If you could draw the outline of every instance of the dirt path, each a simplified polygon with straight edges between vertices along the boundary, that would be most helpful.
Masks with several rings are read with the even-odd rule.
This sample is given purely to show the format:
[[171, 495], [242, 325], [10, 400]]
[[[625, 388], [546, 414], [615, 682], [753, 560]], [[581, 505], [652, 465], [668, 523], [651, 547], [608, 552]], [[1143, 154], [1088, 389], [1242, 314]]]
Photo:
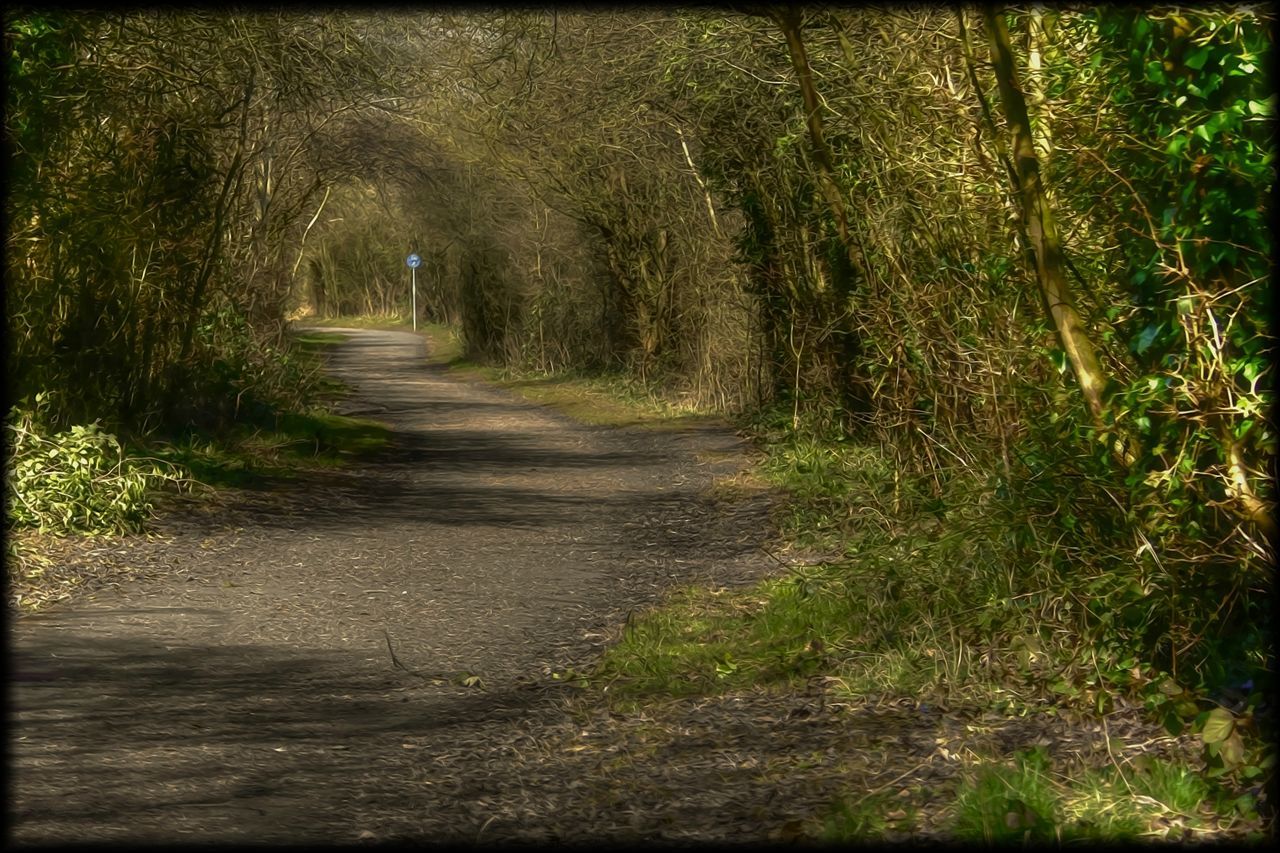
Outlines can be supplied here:
[[722, 512], [698, 496], [714, 474], [731, 472], [743, 462], [735, 436], [709, 429], [679, 433], [585, 427], [495, 390], [457, 381], [424, 364], [421, 339], [406, 333], [346, 330], [352, 339], [333, 351], [333, 372], [356, 389], [345, 410], [384, 420], [395, 428], [393, 447], [373, 464], [311, 475], [267, 493], [244, 492], [218, 513], [166, 519], [163, 540], [127, 540], [110, 558], [146, 570], [42, 614], [13, 620], [11, 640], [17, 663], [10, 696], [11, 837], [16, 841], [352, 841], [362, 837], [490, 839], [662, 834], [641, 816], [616, 813], [584, 826], [590, 810], [566, 765], [531, 760], [577, 730], [550, 672], [585, 666], [629, 609], [649, 602], [674, 582], [744, 582], [769, 570], [757, 546], [766, 529], [764, 499]]

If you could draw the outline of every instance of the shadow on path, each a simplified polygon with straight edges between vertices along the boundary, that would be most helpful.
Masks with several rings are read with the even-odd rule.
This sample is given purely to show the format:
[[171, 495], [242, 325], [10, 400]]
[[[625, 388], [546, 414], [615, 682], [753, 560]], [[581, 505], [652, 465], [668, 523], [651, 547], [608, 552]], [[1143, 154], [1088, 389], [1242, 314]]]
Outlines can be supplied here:
[[[24, 633], [10, 690], [11, 738], [23, 751], [25, 759], [14, 769], [13, 784], [27, 792], [13, 821], [41, 824], [46, 838], [95, 838], [104, 821], [117, 828], [111, 835], [139, 840], [173, 839], [173, 811], [197, 823], [197, 835], [216, 827], [219, 839], [300, 840], [346, 837], [350, 822], [340, 806], [360, 793], [342, 785], [386, 764], [392, 784], [410, 758], [417, 767], [426, 756], [408, 753], [434, 743], [457, 743], [484, 738], [486, 729], [550, 703], [553, 692], [518, 688], [496, 693], [473, 688], [423, 688], [423, 680], [391, 669], [389, 659], [369, 662], [328, 650], [241, 644], [183, 647], [181, 637], [166, 637], [165, 626], [174, 620], [210, 617], [167, 609], [155, 612], [84, 612]], [[101, 626], [126, 616], [157, 617], [143, 634], [102, 631]], [[75, 627], [76, 618], [97, 620], [94, 631]]]

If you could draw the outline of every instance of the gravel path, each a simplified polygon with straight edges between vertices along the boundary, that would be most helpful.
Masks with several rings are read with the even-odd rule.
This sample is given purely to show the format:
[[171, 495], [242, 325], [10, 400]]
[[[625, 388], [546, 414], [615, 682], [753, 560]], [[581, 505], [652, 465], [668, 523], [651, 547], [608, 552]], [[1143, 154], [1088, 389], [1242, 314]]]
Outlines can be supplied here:
[[549, 674], [588, 664], [629, 610], [651, 602], [674, 584], [704, 581], [733, 584], [762, 576], [771, 566], [758, 546], [768, 527], [765, 496], [721, 508], [700, 496], [713, 477], [737, 471], [744, 461], [740, 440], [725, 430], [655, 431], [587, 427], [488, 387], [456, 380], [425, 363], [422, 339], [400, 332], [344, 330], [352, 338], [332, 351], [332, 372], [355, 389], [344, 410], [388, 422], [394, 429], [393, 446], [373, 463], [305, 476], [264, 492], [241, 492], [218, 512], [167, 517], [159, 539], [133, 538], [98, 556], [132, 571], [47, 612], [12, 620], [10, 833], [14, 842], [111, 841], [354, 841], [362, 838], [491, 839], [663, 835], [641, 815], [621, 813], [598, 794], [584, 799], [572, 767], [537, 756], [572, 755], [581, 721], [566, 709], [567, 693]]

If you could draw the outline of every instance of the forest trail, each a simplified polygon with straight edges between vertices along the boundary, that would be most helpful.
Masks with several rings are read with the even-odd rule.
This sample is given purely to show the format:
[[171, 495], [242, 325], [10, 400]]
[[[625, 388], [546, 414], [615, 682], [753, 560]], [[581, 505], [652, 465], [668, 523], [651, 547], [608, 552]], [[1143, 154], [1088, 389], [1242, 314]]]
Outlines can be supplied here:
[[[397, 331], [341, 330], [351, 338], [331, 352], [331, 372], [354, 389], [339, 410], [383, 420], [393, 428], [392, 446], [373, 463], [303, 476], [267, 493], [245, 492], [214, 514], [166, 519], [163, 540], [130, 542], [125, 559], [152, 566], [139, 577], [38, 615], [15, 619], [11, 636], [18, 663], [12, 695], [12, 836], [15, 841], [353, 841], [361, 837], [472, 838], [483, 824], [486, 838], [559, 835], [548, 823], [574, 821], [561, 806], [548, 812], [527, 777], [513, 776], [512, 760], [568, 721], [554, 673], [589, 664], [612, 628], [675, 582], [744, 582], [765, 572], [768, 560], [757, 546], [765, 533], [767, 508], [761, 500], [724, 514], [699, 496], [715, 474], [733, 471], [744, 460], [739, 440], [728, 431], [658, 432], [585, 426], [491, 388], [458, 380], [425, 362], [422, 338]], [[573, 777], [543, 780], [571, 796]]]

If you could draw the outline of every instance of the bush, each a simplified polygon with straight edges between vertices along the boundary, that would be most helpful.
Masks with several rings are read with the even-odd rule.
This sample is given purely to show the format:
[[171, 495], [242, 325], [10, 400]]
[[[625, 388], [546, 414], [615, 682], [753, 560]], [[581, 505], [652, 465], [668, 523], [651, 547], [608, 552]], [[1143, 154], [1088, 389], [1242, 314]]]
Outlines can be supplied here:
[[45, 416], [49, 406], [49, 394], [39, 393], [31, 407], [16, 406], [10, 411], [5, 424], [9, 439], [5, 460], [7, 511], [7, 522], [11, 529], [35, 528], [42, 532], [62, 534], [67, 532], [116, 533], [139, 530], [152, 511], [152, 490], [165, 482], [179, 483], [184, 480], [173, 466], [154, 460], [127, 459], [115, 435], [102, 431], [97, 421], [50, 434]]

